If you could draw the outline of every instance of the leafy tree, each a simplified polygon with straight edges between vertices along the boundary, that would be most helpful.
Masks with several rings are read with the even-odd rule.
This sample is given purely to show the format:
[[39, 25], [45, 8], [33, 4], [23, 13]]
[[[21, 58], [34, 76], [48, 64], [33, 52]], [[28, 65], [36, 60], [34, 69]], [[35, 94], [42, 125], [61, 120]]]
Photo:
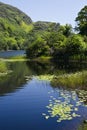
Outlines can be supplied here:
[[65, 29], [63, 33], [63, 35], [65, 35], [67, 37], [71, 35], [72, 35], [73, 31], [72, 26], [69, 24], [67, 24], [63, 27], [65, 27]]
[[76, 20], [77, 24], [76, 30], [79, 31], [80, 34], [85, 35], [87, 36], [87, 6], [83, 7], [85, 8], [82, 8], [78, 14], [78, 17], [77, 15], [75, 22]]
[[40, 37], [38, 37], [36, 41], [29, 45], [28, 49], [27, 49], [26, 53], [28, 57], [33, 58], [39, 57], [44, 55], [48, 56], [46, 55], [49, 55], [50, 51], [50, 49], [48, 45], [46, 45], [45, 41], [43, 41], [45, 40]]
[[67, 25], [60, 25], [58, 29], [58, 32], [62, 34], [67, 37], [71, 35], [72, 35], [73, 31], [71, 30], [73, 30], [71, 25], [69, 24], [65, 24]]
[[82, 37], [78, 35], [75, 34], [71, 36], [67, 39], [65, 47], [66, 47], [66, 53], [70, 56], [79, 54], [79, 55], [83, 53], [85, 50], [86, 46], [85, 42], [84, 42]]

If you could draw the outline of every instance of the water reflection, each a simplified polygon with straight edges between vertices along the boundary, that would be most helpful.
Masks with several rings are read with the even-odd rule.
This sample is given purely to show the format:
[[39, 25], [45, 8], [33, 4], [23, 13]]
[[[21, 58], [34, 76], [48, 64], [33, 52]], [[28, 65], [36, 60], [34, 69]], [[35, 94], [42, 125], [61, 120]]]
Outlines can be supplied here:
[[87, 123], [84, 123], [84, 120], [80, 125], [78, 129], [79, 130], [87, 130]]
[[[45, 106], [50, 104], [51, 106], [52, 101], [55, 103], [61, 101], [61, 104], [66, 97], [70, 100], [65, 99], [68, 101], [72, 104], [74, 104], [78, 105], [76, 100], [81, 101], [82, 101], [84, 96], [86, 98], [87, 93], [86, 93], [82, 91], [81, 95], [81, 91], [75, 90], [71, 94], [71, 89], [65, 88], [60, 87], [60, 88], [52, 86], [49, 81], [45, 81], [39, 80], [34, 77], [37, 77], [43, 75], [59, 75], [61, 74], [74, 72], [83, 70], [83, 68], [86, 68], [86, 63], [85, 65], [76, 63], [66, 63], [68, 64], [61, 63], [45, 62], [47, 63], [41, 62], [8, 62], [9, 69], [13, 71], [11, 74], [7, 75], [4, 77], [0, 77], [0, 96], [4, 97], [0, 97], [0, 128], [3, 130], [7, 130], [5, 129], [12, 130], [30, 130], [28, 129], [37, 130], [58, 130], [56, 129], [63, 130], [85, 130], [83, 126], [82, 125], [79, 129], [79, 124], [85, 119], [87, 119], [87, 109], [85, 106], [79, 105], [77, 110], [76, 106], [75, 108], [76, 112], [78, 109], [78, 114], [82, 116], [79, 118], [75, 118], [69, 121], [67, 120], [59, 122], [56, 122], [56, 117], [52, 118], [49, 118], [49, 120], [45, 120], [43, 116], [42, 117], [42, 113], [47, 111], [46, 107]], [[32, 77], [33, 75], [34, 79], [29, 78], [28, 82], [26, 79], [26, 76]], [[81, 102], [81, 104], [86, 105], [86, 103], [85, 102]], [[66, 108], [71, 109], [66, 105], [65, 104]], [[61, 105], [60, 109], [62, 107], [63, 110], [65, 110]], [[13, 93], [10, 96], [9, 95], [9, 93]], [[8, 93], [8, 97], [3, 95], [7, 95]], [[19, 89], [21, 88], [25, 88], [24, 89]], [[53, 96], [51, 100], [50, 98]], [[51, 95], [47, 94], [50, 93]], [[72, 115], [75, 116], [75, 114]], [[16, 91], [19, 90], [21, 91]], [[57, 98], [62, 98], [60, 99]], [[63, 102], [66, 103], [68, 102]]]
[[[68, 63], [60, 62], [62, 63], [46, 62], [47, 63], [41, 62], [31, 62], [27, 61], [29, 62], [9, 62], [7, 63], [9, 67], [9, 69], [13, 71], [12, 73], [3, 77], [0, 77], [0, 95], [4, 95], [6, 93], [12, 92], [19, 88], [23, 87], [23, 86], [26, 82], [25, 76], [40, 75], [44, 75], [48, 74], [53, 75], [57, 75], [67, 73], [73, 72], [77, 71], [82, 70], [87, 67], [87, 64], [70, 63]], [[53, 86], [54, 88], [54, 85]]]
[[4, 94], [12, 92], [19, 88], [23, 87], [23, 84], [27, 83], [26, 82], [25, 76], [31, 74], [31, 72], [28, 67], [27, 68], [26, 62], [14, 62], [12, 63], [7, 63], [9, 67], [10, 71], [11, 69], [12, 71], [13, 72], [5, 76], [1, 77], [0, 78], [0, 95], [4, 95]]
[[33, 73], [38, 75], [47, 74], [53, 74], [57, 75], [55, 74], [59, 75], [57, 74], [69, 73], [74, 72], [81, 71], [85, 69], [86, 71], [87, 67], [87, 64], [85, 63], [70, 62], [49, 62], [51, 61], [47, 62], [33, 62], [35, 61], [31, 62], [28, 61], [27, 64], [29, 68], [30, 69], [31, 69]]

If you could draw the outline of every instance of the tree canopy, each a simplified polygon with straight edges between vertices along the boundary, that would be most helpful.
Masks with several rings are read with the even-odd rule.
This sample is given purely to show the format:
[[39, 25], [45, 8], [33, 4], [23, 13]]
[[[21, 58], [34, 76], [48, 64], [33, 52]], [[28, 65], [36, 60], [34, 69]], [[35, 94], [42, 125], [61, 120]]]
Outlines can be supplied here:
[[76, 30], [79, 31], [80, 34], [85, 35], [87, 36], [87, 6], [83, 7], [85, 8], [82, 8], [78, 14], [78, 17], [77, 15], [75, 22], [76, 20], [77, 24]]

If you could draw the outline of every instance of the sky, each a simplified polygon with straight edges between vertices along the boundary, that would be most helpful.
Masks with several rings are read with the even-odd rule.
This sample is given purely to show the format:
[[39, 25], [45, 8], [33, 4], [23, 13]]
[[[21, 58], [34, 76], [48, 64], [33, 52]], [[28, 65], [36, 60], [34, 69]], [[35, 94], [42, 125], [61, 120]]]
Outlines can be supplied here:
[[75, 18], [76, 18], [79, 11], [86, 5], [87, 5], [87, 0], [0, 0], [0, 2], [2, 2], [8, 4], [9, 4], [16, 7], [27, 14], [29, 16], [30, 16], [33, 21], [33, 22], [40, 21], [47, 21], [59, 23], [63, 25], [67, 23], [72, 25], [74, 27], [76, 25]]

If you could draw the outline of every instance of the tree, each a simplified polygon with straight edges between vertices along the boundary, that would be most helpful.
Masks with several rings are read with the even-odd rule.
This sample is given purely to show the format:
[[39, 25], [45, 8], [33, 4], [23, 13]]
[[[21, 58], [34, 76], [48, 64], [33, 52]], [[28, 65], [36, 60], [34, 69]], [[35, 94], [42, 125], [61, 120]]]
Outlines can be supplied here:
[[71, 36], [67, 39], [65, 47], [66, 47], [66, 53], [70, 56], [76, 55], [80, 55], [80, 54], [84, 53], [86, 46], [85, 42], [84, 42], [82, 37], [78, 35], [75, 35], [75, 34]]
[[45, 39], [43, 39], [40, 37], [38, 37], [37, 40], [36, 40], [31, 44], [29, 46], [26, 51], [27, 56], [30, 58], [34, 58], [42, 56], [46, 55], [44, 56], [49, 56], [50, 52], [50, 48], [49, 47], [44, 40]]
[[65, 24], [67, 25], [60, 25], [58, 31], [60, 33], [67, 37], [71, 35], [72, 35], [73, 31], [71, 30], [73, 30], [71, 25], [69, 24]]
[[85, 35], [87, 36], [87, 6], [85, 6], [85, 7], [81, 9], [82, 10], [78, 13], [78, 17], [77, 15], [75, 22], [76, 20], [77, 24], [76, 30], [79, 31], [80, 34]]

